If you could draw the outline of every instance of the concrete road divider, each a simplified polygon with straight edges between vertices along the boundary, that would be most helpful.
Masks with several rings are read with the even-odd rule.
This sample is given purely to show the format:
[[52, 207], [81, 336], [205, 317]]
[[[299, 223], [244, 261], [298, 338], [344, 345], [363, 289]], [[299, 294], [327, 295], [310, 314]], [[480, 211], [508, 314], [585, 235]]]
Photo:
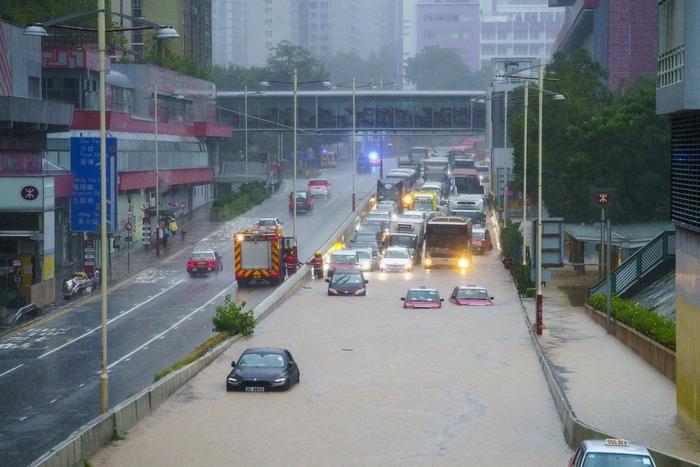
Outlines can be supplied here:
[[[235, 336], [221, 343], [199, 359], [157, 381], [141, 392], [128, 399], [89, 422], [31, 464], [40, 467], [70, 467], [83, 462], [112, 440], [124, 436], [128, 431], [158, 408], [163, 402], [230, 347], [241, 336]], [[269, 314], [310, 280], [311, 274], [309, 265], [304, 265], [253, 309], [256, 321], [260, 321]], [[320, 249], [325, 253], [337, 242], [348, 242], [352, 237], [357, 219], [364, 217], [371, 208], [371, 191], [365, 197], [354, 214], [349, 216]]]

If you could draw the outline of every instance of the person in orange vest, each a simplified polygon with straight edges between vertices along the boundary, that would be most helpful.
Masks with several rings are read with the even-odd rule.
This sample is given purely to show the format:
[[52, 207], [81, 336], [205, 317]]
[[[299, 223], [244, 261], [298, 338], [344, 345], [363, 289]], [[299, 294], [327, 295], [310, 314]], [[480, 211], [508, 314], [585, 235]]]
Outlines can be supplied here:
[[316, 251], [314, 255], [311, 260], [307, 263], [313, 267], [313, 272], [314, 278], [319, 279], [324, 277], [323, 266], [323, 260], [321, 251]]

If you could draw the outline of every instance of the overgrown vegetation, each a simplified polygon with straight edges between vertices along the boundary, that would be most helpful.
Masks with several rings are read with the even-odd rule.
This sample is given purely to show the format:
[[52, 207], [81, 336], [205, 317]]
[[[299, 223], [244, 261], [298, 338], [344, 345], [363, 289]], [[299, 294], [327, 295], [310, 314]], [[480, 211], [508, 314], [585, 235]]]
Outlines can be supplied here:
[[194, 61], [185, 57], [179, 55], [171, 50], [166, 41], [161, 41], [155, 40], [152, 34], [145, 35], [145, 50], [143, 59], [145, 63], [149, 63], [187, 75], [206, 80], [212, 80], [213, 78], [211, 71], [202, 67]]
[[256, 181], [244, 184], [240, 187], [239, 191], [235, 193], [227, 193], [221, 194], [214, 202], [212, 206], [212, 214], [215, 219], [221, 221], [229, 220], [247, 211], [253, 207], [263, 202], [268, 196], [265, 186], [263, 182]]
[[[611, 315], [617, 320], [645, 335], [660, 344], [670, 349], [675, 351], [676, 347], [676, 331], [675, 322], [656, 314], [652, 311], [635, 303], [631, 300], [613, 297], [611, 304]], [[588, 301], [589, 305], [594, 308], [603, 312], [606, 312], [606, 296], [597, 294], [590, 297]]]
[[220, 333], [208, 339], [200, 345], [191, 353], [182, 359], [178, 360], [169, 367], [155, 374], [154, 383], [171, 373], [197, 360], [219, 344], [224, 341], [229, 337], [226, 333]]
[[[607, 72], [582, 49], [567, 56], [557, 54], [546, 70], [546, 88], [550, 91], [564, 94], [565, 100], [555, 101], [545, 94], [543, 116], [543, 195], [544, 203], [552, 216], [563, 217], [568, 222], [591, 222], [598, 219], [600, 210], [592, 201], [591, 188], [608, 187], [616, 190], [615, 203], [606, 210], [606, 214], [617, 223], [647, 222], [668, 219], [670, 198], [670, 127], [668, 118], [655, 114], [655, 85], [653, 77], [643, 77], [632, 83], [620, 83], [614, 91], [607, 90]], [[523, 88], [513, 91], [513, 119], [509, 126], [514, 147], [514, 175], [517, 179], [509, 185], [516, 190], [522, 187], [523, 161]], [[528, 120], [528, 186], [536, 187], [537, 167], [538, 137], [538, 92], [530, 87]]]
[[253, 334], [256, 322], [252, 309], [245, 310], [246, 302], [244, 301], [238, 304], [233, 301], [230, 294], [226, 294], [224, 304], [216, 306], [215, 315], [212, 319], [215, 331], [230, 336], [234, 336], [239, 334], [246, 337]]
[[500, 242], [502, 249], [502, 257], [505, 261], [510, 260], [510, 271], [519, 294], [527, 296], [535, 295], [531, 293], [534, 284], [530, 277], [531, 266], [530, 255], [526, 251], [526, 265], [522, 265], [522, 235], [519, 228], [519, 224], [507, 219], [505, 225], [500, 231]]

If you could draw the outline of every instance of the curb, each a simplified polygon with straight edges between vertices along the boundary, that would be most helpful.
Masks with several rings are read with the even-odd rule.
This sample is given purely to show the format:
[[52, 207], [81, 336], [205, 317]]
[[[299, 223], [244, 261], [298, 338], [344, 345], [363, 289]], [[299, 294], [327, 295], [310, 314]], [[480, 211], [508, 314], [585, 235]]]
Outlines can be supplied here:
[[[522, 310], [524, 319], [530, 338], [539, 360], [553, 400], [563, 426], [563, 434], [568, 446], [575, 450], [582, 441], [588, 439], [596, 439], [617, 438], [615, 436], [593, 427], [583, 422], [579, 419], [565, 393], [561, 383], [553, 370], [553, 366], [541, 345], [533, 329], [533, 324], [529, 317], [525, 306], [514, 284], [512, 285]], [[651, 454], [657, 467], [696, 467], [700, 465], [647, 446], [648, 450]]]
[[[157, 409], [169, 397], [218, 357], [242, 336], [238, 335], [226, 340], [195, 361], [175, 371], [82, 426], [63, 441], [42, 455], [29, 465], [40, 467], [69, 467], [83, 462], [117, 437], [122, 436]], [[301, 268], [254, 308], [254, 312], [256, 323], [261, 321], [310, 280], [310, 266], [304, 264]], [[366, 213], [373, 189], [369, 191], [355, 212], [348, 216], [343, 224], [330, 236], [321, 249], [325, 251], [338, 239], [344, 238], [349, 229], [353, 229], [356, 219]]]

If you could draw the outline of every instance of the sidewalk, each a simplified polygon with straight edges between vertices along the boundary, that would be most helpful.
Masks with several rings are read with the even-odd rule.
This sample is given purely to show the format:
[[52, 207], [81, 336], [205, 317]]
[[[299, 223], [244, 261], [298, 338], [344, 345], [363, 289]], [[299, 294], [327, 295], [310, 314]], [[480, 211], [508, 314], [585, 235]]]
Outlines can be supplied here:
[[[140, 242], [132, 242], [129, 254], [123, 241], [121, 251], [112, 253], [110, 275], [108, 284], [110, 287], [123, 280], [142, 271], [147, 268], [156, 265], [160, 262], [195, 245], [200, 240], [222, 226], [225, 222], [211, 222], [209, 218], [211, 203], [198, 209], [193, 213], [185, 217], [184, 225], [179, 225], [179, 230], [185, 229], [186, 234], [185, 241], [181, 240], [180, 231], [175, 237], [168, 240], [167, 246], [160, 248], [160, 256], [156, 257], [155, 244], [151, 244], [147, 251]], [[76, 299], [66, 301], [63, 297], [62, 288], [63, 280], [78, 270], [78, 266], [74, 265], [62, 268], [57, 268], [55, 273], [56, 281], [56, 300], [54, 305], [48, 309], [54, 309], [76, 301]]]
[[[581, 421], [605, 432], [640, 442], [657, 449], [696, 462], [700, 462], [700, 441], [685, 430], [676, 417], [676, 391], [674, 382], [667, 378], [586, 315], [582, 306], [586, 291], [597, 280], [593, 271], [585, 276], [577, 275], [571, 266], [553, 270], [552, 279], [543, 290], [543, 320], [545, 328], [540, 342], [573, 409]], [[535, 321], [535, 299], [523, 299], [531, 322]]]

